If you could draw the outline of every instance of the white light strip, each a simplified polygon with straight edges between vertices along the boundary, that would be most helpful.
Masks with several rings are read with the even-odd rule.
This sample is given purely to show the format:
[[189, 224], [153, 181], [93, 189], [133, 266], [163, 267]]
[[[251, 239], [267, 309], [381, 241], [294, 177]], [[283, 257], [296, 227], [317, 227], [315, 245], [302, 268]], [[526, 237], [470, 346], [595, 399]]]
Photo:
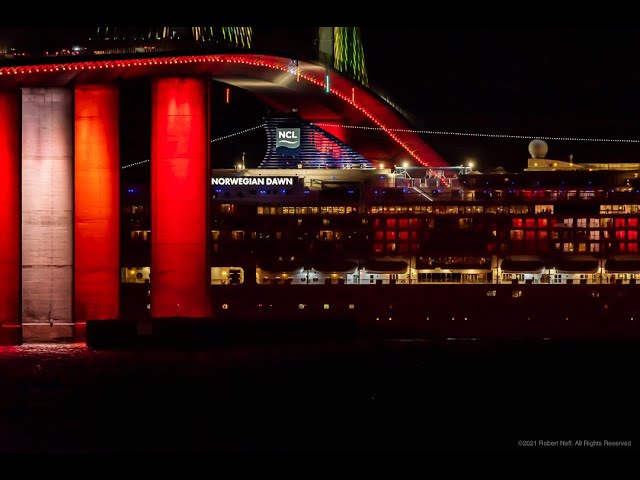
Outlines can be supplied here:
[[[212, 143], [223, 140], [255, 130], [266, 126], [265, 124], [261, 124], [241, 131], [211, 140]], [[151, 161], [148, 159], [142, 161], [123, 166], [122, 169], [123, 169], [139, 165]]]
[[211, 143], [217, 142], [223, 140], [236, 136], [244, 134], [257, 129], [262, 128], [266, 126], [265, 124], [261, 124], [241, 131], [211, 140]]
[[317, 126], [321, 127], [325, 126], [367, 130], [402, 132], [422, 134], [439, 135], [464, 136], [494, 138], [519, 139], [525, 139], [527, 140], [534, 139], [568, 141], [602, 142], [615, 143], [640, 143], [640, 139], [621, 139], [599, 138], [571, 137], [534, 136], [499, 134], [476, 133], [460, 132], [438, 131], [425, 130], [403, 129], [391, 128], [383, 129], [379, 127], [373, 127], [335, 124], [327, 123], [316, 123]]
[[145, 160], [138, 162], [123, 166], [122, 169], [128, 168], [130, 167], [139, 165], [151, 161], [148, 159], [146, 160]]

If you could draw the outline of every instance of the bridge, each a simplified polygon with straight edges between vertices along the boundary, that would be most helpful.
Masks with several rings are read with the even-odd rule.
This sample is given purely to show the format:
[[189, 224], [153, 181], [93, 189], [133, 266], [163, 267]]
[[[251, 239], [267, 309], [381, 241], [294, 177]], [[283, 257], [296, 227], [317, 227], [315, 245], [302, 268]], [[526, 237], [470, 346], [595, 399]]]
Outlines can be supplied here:
[[131, 54], [85, 58], [56, 58], [33, 63], [22, 61], [0, 67], [0, 232], [0, 343], [81, 337], [85, 321], [119, 318], [120, 200], [119, 85], [131, 79], [146, 78], [152, 83], [151, 149], [152, 273], [151, 317], [206, 317], [210, 314], [206, 252], [208, 189], [211, 167], [216, 161], [209, 156], [210, 82], [215, 80], [250, 91], [281, 112], [297, 111], [303, 119], [323, 124], [323, 128], [347, 144], [351, 139], [342, 124], [379, 127], [388, 134], [384, 145], [353, 144], [354, 149], [375, 159], [385, 150], [403, 150], [416, 163], [431, 167], [446, 164], [420, 137], [408, 130], [407, 122], [390, 105], [365, 86], [320, 63], [260, 54], [199, 52], [191, 54]]

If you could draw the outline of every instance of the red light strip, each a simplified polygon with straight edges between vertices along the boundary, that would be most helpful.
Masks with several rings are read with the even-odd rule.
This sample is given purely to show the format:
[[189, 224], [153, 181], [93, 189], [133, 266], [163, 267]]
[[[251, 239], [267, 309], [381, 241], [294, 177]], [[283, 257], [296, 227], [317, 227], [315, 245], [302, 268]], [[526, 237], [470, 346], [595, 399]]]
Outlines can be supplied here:
[[[285, 72], [289, 72], [288, 64], [290, 60], [277, 57], [268, 57], [256, 55], [208, 55], [169, 57], [162, 59], [152, 58], [137, 60], [106, 60], [13, 67], [0, 67], [0, 75], [21, 75], [37, 73], [54, 73], [60, 70], [95, 70], [96, 67], [109, 69], [118, 68], [140, 67], [181, 64], [197, 62], [217, 63], [215, 62], [241, 64], [259, 67], [265, 67]], [[347, 93], [341, 91], [334, 85], [330, 86], [329, 91], [345, 102], [360, 111], [371, 121], [384, 130], [386, 134], [411, 155], [417, 161], [425, 166], [430, 166], [420, 155], [390, 129], [381, 119], [374, 115], [364, 106], [355, 101], [354, 90]], [[321, 88], [326, 89], [324, 78], [320, 80], [307, 73], [302, 72], [301, 69], [294, 74]]]

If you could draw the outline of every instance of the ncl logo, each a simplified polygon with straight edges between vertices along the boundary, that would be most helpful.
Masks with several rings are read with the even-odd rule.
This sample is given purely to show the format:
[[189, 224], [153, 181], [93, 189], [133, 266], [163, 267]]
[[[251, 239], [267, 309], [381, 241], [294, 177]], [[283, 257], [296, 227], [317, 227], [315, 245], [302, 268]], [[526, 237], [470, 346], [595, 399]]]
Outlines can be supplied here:
[[276, 148], [285, 147], [291, 149], [295, 149], [299, 148], [300, 144], [300, 128], [277, 128], [276, 131]]

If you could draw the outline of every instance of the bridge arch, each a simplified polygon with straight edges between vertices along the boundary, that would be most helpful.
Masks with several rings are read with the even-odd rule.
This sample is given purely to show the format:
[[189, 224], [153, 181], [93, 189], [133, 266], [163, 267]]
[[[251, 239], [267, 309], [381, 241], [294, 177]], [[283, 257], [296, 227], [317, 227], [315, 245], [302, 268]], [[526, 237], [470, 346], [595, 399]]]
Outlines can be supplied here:
[[[320, 123], [329, 131], [333, 125], [345, 124], [352, 127], [383, 129], [389, 142], [384, 145], [386, 150], [395, 151], [392, 155], [397, 156], [404, 150], [419, 164], [432, 167], [443, 166], [447, 163], [418, 135], [410, 130], [408, 122], [389, 104], [369, 89], [322, 65], [275, 56], [254, 54], [200, 54], [196, 55], [162, 56], [121, 56], [117, 58], [77, 61], [70, 59], [64, 62], [8, 66], [0, 67], [0, 86], [61, 86], [73, 83], [101, 83], [129, 78], [186, 75], [207, 75], [216, 80], [250, 91], [274, 108], [283, 111], [297, 110], [303, 119]], [[376, 150], [369, 145], [364, 144], [353, 146], [367, 157], [379, 155], [383, 149]]]

